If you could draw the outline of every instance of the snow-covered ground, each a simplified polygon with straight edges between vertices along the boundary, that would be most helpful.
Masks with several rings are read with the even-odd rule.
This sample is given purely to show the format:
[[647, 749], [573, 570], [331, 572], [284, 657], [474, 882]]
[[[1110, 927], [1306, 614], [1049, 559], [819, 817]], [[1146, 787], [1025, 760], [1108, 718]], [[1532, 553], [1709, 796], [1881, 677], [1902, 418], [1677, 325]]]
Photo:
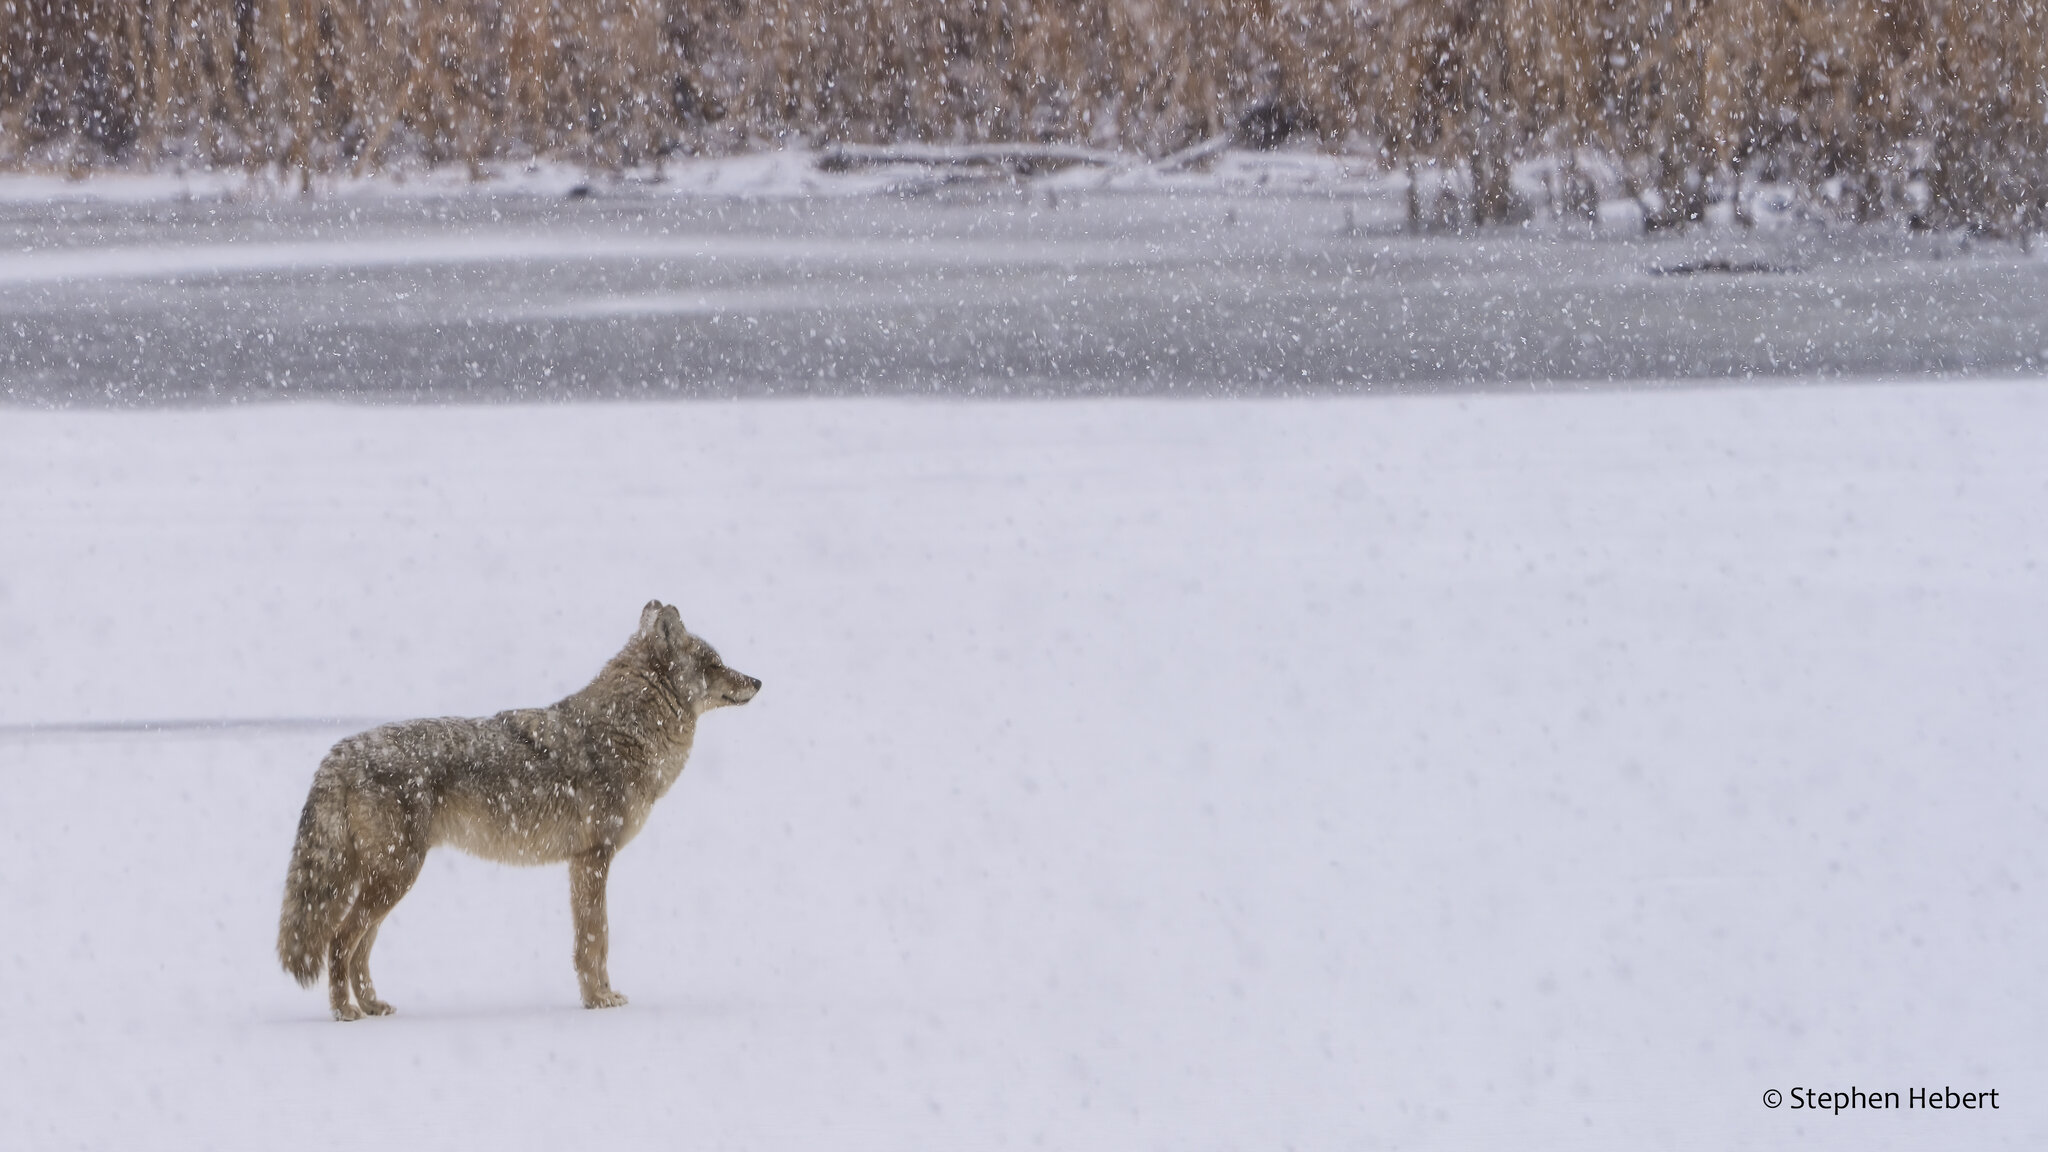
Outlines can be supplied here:
[[[0, 1146], [11, 1148], [1457, 1149], [2040, 1148], [2048, 1001], [2048, 787], [2039, 770], [2048, 739], [2048, 390], [2025, 382], [1278, 402], [968, 404], [887, 400], [393, 409], [303, 404], [199, 412], [0, 412]], [[693, 765], [614, 873], [612, 975], [633, 1004], [597, 1014], [575, 1006], [564, 877], [438, 854], [380, 939], [377, 981], [399, 1016], [339, 1026], [272, 959], [276, 906], [297, 808], [323, 748], [358, 720], [541, 704], [581, 686], [658, 596], [767, 687], [753, 705], [708, 717]], [[2000, 1111], [1825, 1114], [1764, 1107], [1766, 1089], [1999, 1089]], [[292, 722], [147, 732], [105, 725], [200, 719]]]
[[[1066, 191], [1169, 191], [1192, 194], [1244, 191], [1322, 191], [1350, 195], [1397, 194], [1395, 178], [1375, 157], [1332, 155], [1306, 150], [1258, 151], [1204, 148], [1178, 158], [1160, 159], [1079, 149], [1050, 149], [1088, 160], [1020, 178], [1013, 165], [959, 161], [1004, 155], [1001, 148], [779, 149], [720, 156], [689, 157], [620, 172], [599, 172], [559, 162], [491, 164], [472, 171], [461, 165], [317, 176], [309, 191], [316, 196], [354, 201], [496, 197], [627, 196], [644, 199], [808, 200], [823, 197], [867, 198], [879, 193], [923, 194], [949, 186], [998, 180]], [[251, 172], [220, 170], [103, 171], [73, 177], [53, 172], [0, 171], [0, 204], [44, 205], [61, 201], [124, 204], [235, 200], [290, 201], [302, 196], [295, 174], [267, 168]], [[1542, 165], [1528, 165], [1519, 184], [1527, 196], [1543, 196]], [[833, 162], [852, 155], [858, 163]]]

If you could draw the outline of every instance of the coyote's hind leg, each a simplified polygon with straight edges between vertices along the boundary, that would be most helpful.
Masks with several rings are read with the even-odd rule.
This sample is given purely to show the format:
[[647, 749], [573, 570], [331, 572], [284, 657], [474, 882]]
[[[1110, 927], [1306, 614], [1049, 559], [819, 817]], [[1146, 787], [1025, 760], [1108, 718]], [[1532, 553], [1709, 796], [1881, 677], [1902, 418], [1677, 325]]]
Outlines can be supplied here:
[[375, 1016], [390, 1015], [394, 1010], [391, 1005], [378, 999], [368, 966], [368, 959], [381, 925], [381, 920], [371, 926], [356, 949], [351, 968], [352, 987], [356, 1003], [364, 1014]]
[[[369, 955], [382, 921], [416, 881], [424, 856], [424, 851], [402, 850], [378, 861], [379, 871], [365, 877], [355, 901], [338, 930], [331, 950], [330, 1001], [336, 1019], [346, 1021], [358, 1019], [363, 1015], [389, 1015], [394, 1009], [377, 998], [369, 970]], [[348, 1003], [352, 992], [356, 1004]]]

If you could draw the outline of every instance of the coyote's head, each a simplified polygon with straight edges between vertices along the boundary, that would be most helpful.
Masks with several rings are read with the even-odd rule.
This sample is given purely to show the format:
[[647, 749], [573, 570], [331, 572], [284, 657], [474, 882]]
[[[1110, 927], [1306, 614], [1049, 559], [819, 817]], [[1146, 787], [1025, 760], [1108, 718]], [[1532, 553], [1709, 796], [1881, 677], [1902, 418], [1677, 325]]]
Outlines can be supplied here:
[[686, 629], [676, 608], [657, 601], [649, 601], [640, 618], [639, 637], [648, 642], [655, 672], [671, 684], [686, 707], [697, 715], [718, 707], [748, 703], [761, 688], [761, 681], [726, 666], [716, 651], [709, 644]]

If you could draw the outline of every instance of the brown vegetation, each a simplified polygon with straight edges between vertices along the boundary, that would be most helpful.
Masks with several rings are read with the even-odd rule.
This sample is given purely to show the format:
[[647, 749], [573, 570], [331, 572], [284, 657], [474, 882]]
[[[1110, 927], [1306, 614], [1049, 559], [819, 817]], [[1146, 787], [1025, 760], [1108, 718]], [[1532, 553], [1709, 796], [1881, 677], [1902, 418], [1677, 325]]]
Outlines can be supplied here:
[[2048, 223], [2048, 46], [2039, 18], [2048, 0], [897, 0], [9, 0], [0, 0], [0, 165], [194, 162], [315, 173], [372, 169], [398, 158], [472, 164], [538, 155], [627, 167], [681, 151], [724, 150], [796, 136], [816, 142], [995, 140], [1088, 143], [1161, 154], [1227, 131], [1259, 144], [1311, 133], [1329, 147], [1380, 149], [1390, 163], [1455, 165], [1465, 191], [1460, 212], [1477, 222], [1511, 219], [1522, 209], [1506, 176], [1517, 158], [1558, 156], [1563, 203], [1586, 203], [1575, 158], [1588, 149], [1618, 165], [1658, 226], [1683, 224], [1740, 181], [1767, 177], [1832, 189], [1845, 215], [1913, 215], [1933, 225], [2021, 231]]

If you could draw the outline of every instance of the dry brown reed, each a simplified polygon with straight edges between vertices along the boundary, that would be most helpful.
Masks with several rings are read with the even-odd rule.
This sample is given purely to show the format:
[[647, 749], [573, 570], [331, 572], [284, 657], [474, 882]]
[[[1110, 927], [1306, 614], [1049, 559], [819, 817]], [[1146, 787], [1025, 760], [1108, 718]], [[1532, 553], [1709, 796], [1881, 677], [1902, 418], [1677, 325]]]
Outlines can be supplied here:
[[1616, 163], [1658, 227], [1698, 219], [1709, 201], [1746, 179], [1788, 179], [1830, 189], [1851, 217], [1911, 213], [1935, 225], [2029, 229], [2048, 223], [2048, 39], [2041, 35], [2042, 0], [964, 0], [120, 0], [0, 0], [0, 166], [192, 163], [277, 168], [300, 177], [407, 162], [483, 164], [555, 156], [609, 169], [774, 141], [1079, 141], [1159, 154], [1226, 131], [1263, 141], [1309, 133], [1331, 148], [1379, 150], [1391, 164], [1455, 166], [1462, 174], [1467, 219], [1507, 220], [1521, 210], [1507, 172], [1519, 158], [1554, 156], [1567, 191], [1584, 180], [1573, 162], [1588, 149]]

